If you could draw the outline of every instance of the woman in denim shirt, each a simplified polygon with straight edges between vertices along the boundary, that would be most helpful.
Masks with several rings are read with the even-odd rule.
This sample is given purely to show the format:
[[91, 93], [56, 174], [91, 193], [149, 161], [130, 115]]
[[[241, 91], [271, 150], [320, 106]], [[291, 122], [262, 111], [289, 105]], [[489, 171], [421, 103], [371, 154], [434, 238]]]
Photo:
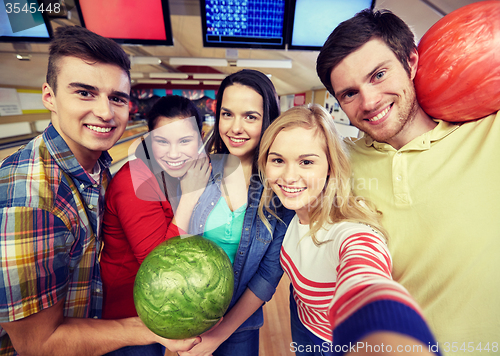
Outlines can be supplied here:
[[228, 311], [219, 325], [202, 336], [202, 342], [189, 351], [179, 355], [250, 356], [259, 356], [259, 329], [263, 324], [262, 305], [272, 298], [283, 272], [279, 260], [280, 250], [283, 238], [293, 213], [281, 206], [273, 207], [280, 220], [269, 214], [272, 234], [257, 215], [258, 206], [262, 192], [262, 184], [257, 173], [258, 148], [263, 132], [279, 114], [279, 104], [273, 84], [264, 73], [252, 70], [243, 70], [226, 77], [222, 82], [217, 95], [216, 120], [214, 131], [208, 145], [213, 152], [211, 156], [212, 172], [209, 182], [193, 211], [188, 232], [205, 236], [220, 245], [226, 252], [233, 263], [235, 285], [234, 292]]

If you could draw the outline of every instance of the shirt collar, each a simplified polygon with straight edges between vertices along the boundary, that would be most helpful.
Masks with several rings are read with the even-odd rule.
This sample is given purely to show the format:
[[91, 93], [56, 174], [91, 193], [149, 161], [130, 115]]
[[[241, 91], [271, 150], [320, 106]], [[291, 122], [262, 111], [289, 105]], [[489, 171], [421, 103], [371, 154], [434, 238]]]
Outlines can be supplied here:
[[[435, 128], [419, 136], [408, 143], [398, 151], [422, 150], [426, 150], [430, 148], [432, 143], [440, 140], [447, 136], [457, 129], [458, 129], [459, 125], [448, 122], [441, 120], [433, 119], [438, 124]], [[372, 146], [378, 150], [384, 150], [388, 151], [391, 150], [395, 151], [396, 149], [389, 144], [381, 142], [375, 141], [372, 137], [365, 133], [362, 139], [367, 147]]]
[[[51, 123], [49, 125], [43, 134], [43, 138], [49, 152], [59, 166], [63, 171], [81, 181], [87, 181], [91, 183], [89, 175], [87, 173], [79, 163], [67, 144]], [[102, 171], [108, 169], [111, 164], [112, 159], [108, 152], [104, 150], [98, 160], [98, 162]]]

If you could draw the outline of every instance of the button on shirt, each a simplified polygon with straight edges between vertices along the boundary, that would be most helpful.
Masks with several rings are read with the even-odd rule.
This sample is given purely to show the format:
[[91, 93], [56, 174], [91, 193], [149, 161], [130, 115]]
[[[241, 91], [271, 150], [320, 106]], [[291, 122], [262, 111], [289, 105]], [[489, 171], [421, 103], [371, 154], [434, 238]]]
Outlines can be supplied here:
[[208, 216], [205, 227], [204, 237], [211, 240], [221, 247], [226, 253], [233, 264], [237, 252], [241, 237], [246, 208], [246, 204], [241, 206], [233, 212], [229, 208], [224, 197], [220, 197], [214, 208]]
[[[395, 205], [404, 208], [410, 208], [414, 202], [412, 195], [412, 188], [415, 175], [422, 175], [426, 172], [413, 172], [409, 163], [416, 159], [420, 153], [429, 151], [434, 142], [438, 141], [449, 135], [459, 127], [457, 126], [442, 122], [437, 128], [424, 134], [410, 142], [398, 150], [394, 148], [389, 144], [375, 141], [368, 135], [360, 139], [361, 146], [369, 147], [373, 146], [378, 154], [375, 160], [378, 160], [380, 165], [377, 170], [377, 178], [373, 177], [358, 177], [359, 166], [353, 165], [354, 177], [353, 188], [358, 194], [363, 195], [367, 191], [372, 191], [380, 189], [379, 185], [383, 182], [392, 182], [392, 193]], [[383, 175], [383, 179], [379, 180], [380, 179]]]
[[[104, 199], [104, 191], [109, 179], [110, 157], [105, 151], [98, 160], [102, 170], [101, 185], [91, 178], [78, 162], [65, 142], [51, 124], [43, 134], [37, 137], [26, 146], [6, 159], [0, 167], [0, 259], [11, 263], [3, 263], [0, 272], [0, 277], [3, 282], [0, 286], [0, 322], [4, 323], [24, 318], [52, 306], [65, 297], [64, 313], [65, 317], [100, 318], [102, 309], [102, 285], [98, 263], [99, 241], [96, 236]], [[0, 328], [0, 355], [16, 355], [6, 331]]]

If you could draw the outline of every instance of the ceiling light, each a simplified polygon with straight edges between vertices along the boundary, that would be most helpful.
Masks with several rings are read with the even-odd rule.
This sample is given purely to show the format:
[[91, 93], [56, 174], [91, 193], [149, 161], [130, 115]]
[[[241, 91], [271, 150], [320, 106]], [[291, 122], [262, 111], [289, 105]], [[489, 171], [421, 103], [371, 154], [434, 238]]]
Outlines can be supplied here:
[[140, 72], [130, 72], [130, 76], [132, 80], [133, 79], [144, 78], [144, 73]]
[[31, 55], [27, 54], [17, 54], [16, 57], [18, 60], [25, 61], [30, 61], [31, 57]]
[[246, 67], [269, 68], [292, 68], [292, 60], [289, 59], [285, 60], [269, 60], [249, 59], [239, 59], [235, 62], [237, 67]]
[[196, 73], [198, 74], [193, 74], [193, 79], [213, 79], [217, 80], [218, 79], [223, 79], [228, 75], [224, 73]]
[[136, 83], [141, 84], [167, 84], [167, 80], [155, 79], [137, 79]]
[[190, 85], [198, 85], [201, 83], [197, 80], [174, 80], [170, 81], [171, 84], [175, 84]]
[[160, 73], [149, 73], [149, 77], [151, 78], [155, 78], [174, 79], [186, 79], [190, 76], [189, 75], [185, 73], [171, 72], [162, 72]]
[[130, 56], [131, 64], [132, 65], [157, 65], [161, 64], [161, 60], [160, 59], [156, 57], [140, 56], [132, 56], [131, 58]]
[[204, 80], [203, 83], [205, 85], [215, 85], [219, 86], [222, 82], [223, 81], [211, 80]]
[[173, 57], [169, 59], [169, 65], [183, 65], [206, 66], [220, 66], [224, 67], [228, 65], [227, 59], [221, 58], [203, 58], [177, 57]]

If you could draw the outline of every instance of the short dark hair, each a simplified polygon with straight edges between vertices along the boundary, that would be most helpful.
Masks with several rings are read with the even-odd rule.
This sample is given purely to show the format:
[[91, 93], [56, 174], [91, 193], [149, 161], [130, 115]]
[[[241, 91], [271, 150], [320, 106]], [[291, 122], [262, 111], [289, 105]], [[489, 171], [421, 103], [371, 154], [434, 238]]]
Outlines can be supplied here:
[[190, 100], [188, 98], [176, 95], [171, 95], [159, 98], [147, 114], [148, 130], [153, 131], [160, 117], [172, 118], [179, 117], [187, 118], [191, 116], [195, 118], [198, 131], [201, 133], [201, 129], [203, 124], [203, 120], [195, 104]]
[[316, 68], [318, 76], [323, 84], [331, 94], [335, 96], [330, 77], [333, 69], [346, 57], [374, 38], [379, 38], [391, 49], [403, 66], [409, 76], [411, 72], [409, 61], [411, 55], [416, 48], [413, 33], [405, 22], [388, 10], [372, 11], [369, 8], [358, 13], [354, 17], [339, 24], [330, 35], [323, 46], [318, 56]]
[[[230, 153], [221, 137], [218, 129], [220, 120], [222, 99], [225, 89], [231, 85], [238, 84], [249, 87], [258, 93], [263, 98], [263, 113], [261, 134], [260, 139], [269, 125], [280, 115], [280, 109], [278, 97], [274, 86], [270, 79], [263, 73], [255, 70], [248, 69], [244, 69], [228, 76], [223, 80], [218, 90], [216, 98], [216, 115], [214, 128], [214, 132], [207, 145], [212, 149], [214, 153]], [[253, 169], [254, 173], [257, 172], [258, 146], [254, 155], [254, 164]]]
[[78, 26], [62, 26], [57, 28], [49, 48], [49, 59], [46, 80], [49, 85], [55, 93], [57, 89], [58, 61], [61, 57], [68, 56], [72, 56], [83, 60], [116, 65], [123, 69], [130, 79], [130, 59], [119, 44], [110, 39], [103, 37], [92, 32], [85, 28]]

